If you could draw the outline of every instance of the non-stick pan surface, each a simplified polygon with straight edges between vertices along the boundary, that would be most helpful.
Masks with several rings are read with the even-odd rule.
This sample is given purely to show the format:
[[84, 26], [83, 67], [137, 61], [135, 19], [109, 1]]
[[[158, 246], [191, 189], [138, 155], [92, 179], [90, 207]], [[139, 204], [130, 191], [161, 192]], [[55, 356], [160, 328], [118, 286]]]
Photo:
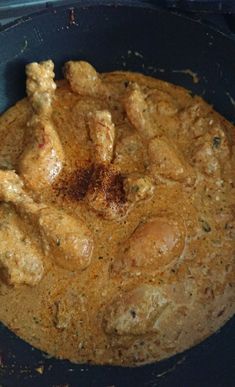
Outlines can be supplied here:
[[[14, 103], [25, 94], [25, 81], [24, 68], [26, 63], [52, 58], [56, 64], [57, 77], [61, 77], [61, 66], [68, 59], [81, 59], [90, 61], [100, 71], [108, 71], [120, 69], [142, 72], [184, 86], [201, 95], [229, 120], [235, 121], [235, 42], [222, 34], [199, 23], [178, 15], [172, 14], [145, 3], [131, 1], [91, 1], [49, 10], [23, 19], [0, 32], [0, 113]], [[0, 386], [6, 387], [63, 386], [71, 387], [144, 386], [175, 387], [235, 387], [235, 317], [217, 333], [199, 345], [183, 353], [158, 363], [137, 368], [107, 367], [71, 364], [70, 362], [49, 358], [41, 352], [34, 349], [11, 333], [4, 327], [0, 325]]]

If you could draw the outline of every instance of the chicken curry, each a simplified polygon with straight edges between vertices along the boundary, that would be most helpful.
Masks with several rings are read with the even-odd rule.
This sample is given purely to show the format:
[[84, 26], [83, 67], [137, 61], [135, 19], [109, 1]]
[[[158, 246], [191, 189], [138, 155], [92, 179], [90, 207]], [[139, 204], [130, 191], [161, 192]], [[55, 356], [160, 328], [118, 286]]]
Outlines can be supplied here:
[[18, 335], [34, 346], [55, 356], [80, 363], [88, 362], [96, 364], [137, 365], [162, 359], [193, 346], [217, 330], [235, 313], [235, 128], [203, 100], [180, 87], [146, 76], [129, 72], [98, 73], [88, 62], [70, 61], [63, 66], [65, 79], [55, 82], [53, 61], [48, 61], [26, 65], [26, 83], [27, 97], [5, 112], [0, 119], [0, 320]]

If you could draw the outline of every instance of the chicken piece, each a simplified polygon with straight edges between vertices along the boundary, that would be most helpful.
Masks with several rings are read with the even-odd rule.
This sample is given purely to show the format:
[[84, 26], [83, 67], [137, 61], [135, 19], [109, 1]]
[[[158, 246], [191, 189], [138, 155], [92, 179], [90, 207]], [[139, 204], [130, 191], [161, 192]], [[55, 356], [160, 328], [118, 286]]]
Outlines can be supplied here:
[[164, 99], [157, 101], [157, 109], [158, 113], [164, 116], [166, 116], [170, 117], [175, 115], [178, 111], [177, 107], [170, 101], [165, 99]]
[[141, 176], [131, 175], [126, 178], [124, 182], [124, 187], [127, 197], [127, 199], [131, 202], [133, 202], [143, 200], [151, 197], [153, 193], [154, 189], [154, 186], [151, 180], [148, 176]]
[[43, 242], [45, 252], [53, 255], [55, 262], [60, 266], [65, 269], [73, 271], [78, 271], [86, 269], [90, 265], [93, 248], [93, 242], [91, 233], [82, 220], [71, 216], [67, 214], [62, 210], [49, 207], [47, 208], [42, 208], [38, 213], [38, 222]]
[[81, 95], [86, 95], [93, 96], [105, 93], [106, 91], [105, 86], [103, 85], [98, 73], [96, 71], [94, 67], [88, 63], [84, 61], [68, 61], [64, 67], [64, 71], [65, 77], [68, 81], [73, 92], [77, 93]]
[[217, 158], [214, 154], [211, 144], [205, 143], [198, 148], [198, 149], [195, 153], [192, 160], [195, 166], [197, 166], [199, 170], [200, 170], [207, 175], [211, 176], [220, 177], [220, 173], [221, 171], [219, 162]]
[[64, 153], [58, 136], [51, 122], [46, 119], [43, 119], [35, 116], [30, 125], [34, 132], [34, 138], [33, 142], [27, 145], [19, 161], [18, 168], [19, 173], [22, 177], [29, 188], [36, 192], [43, 190], [45, 186], [51, 185], [59, 174], [63, 167]]
[[24, 183], [23, 182], [19, 176], [12, 170], [0, 170], [0, 200], [5, 202], [9, 202], [20, 203], [25, 200], [24, 199], [26, 195], [23, 190]]
[[19, 213], [27, 216], [38, 227], [42, 240], [42, 246], [45, 253], [50, 253], [57, 264], [63, 268], [69, 270], [75, 270], [79, 271], [85, 269], [90, 263], [93, 250], [93, 240], [89, 230], [81, 219], [75, 218], [69, 215], [63, 210], [61, 210], [41, 204], [37, 204], [27, 195], [23, 189], [23, 184], [20, 178], [16, 175], [14, 171], [0, 171], [0, 199], [4, 201], [13, 203]]
[[[0, 235], [0, 275], [7, 284], [12, 285], [26, 284], [32, 286], [36, 285], [42, 279], [44, 272], [44, 268], [42, 259], [39, 253], [22, 229], [19, 220], [13, 212], [11, 215], [1, 214]], [[10, 213], [8, 209], [7, 214]]]
[[168, 348], [175, 347], [180, 335], [185, 332], [189, 332], [195, 321], [195, 315], [198, 311], [198, 306], [195, 301], [195, 297], [197, 293], [197, 287], [195, 281], [189, 279], [182, 282], [178, 281], [170, 284], [160, 285], [155, 285], [143, 284], [135, 288], [122, 293], [115, 298], [111, 302], [105, 309], [103, 315], [103, 328], [106, 333], [113, 336], [114, 342], [117, 346], [128, 344], [128, 338], [135, 338], [135, 336], [142, 335], [147, 339], [147, 334], [158, 334], [161, 341], [162, 346]]
[[126, 204], [125, 192], [123, 186], [123, 178], [118, 170], [112, 165], [105, 165], [100, 164], [95, 166], [94, 169], [86, 196], [87, 203], [91, 209], [106, 219], [115, 219], [119, 218], [125, 214], [126, 210]]
[[153, 331], [153, 326], [154, 322], [161, 314], [167, 306], [168, 302], [164, 295], [162, 293], [160, 289], [154, 286], [144, 284], [130, 291], [123, 293], [119, 296], [109, 305], [107, 307], [104, 313], [103, 322], [104, 329], [106, 333], [120, 336], [125, 335], [141, 335]]
[[193, 163], [200, 171], [208, 176], [211, 176], [219, 178], [221, 174], [221, 167], [225, 164], [225, 160], [230, 157], [230, 152], [227, 139], [224, 131], [219, 128], [215, 128], [205, 135], [199, 138], [194, 146], [196, 150], [192, 158]]
[[177, 154], [176, 150], [175, 150], [162, 139], [154, 138], [149, 142], [148, 151], [149, 156], [150, 160], [150, 165], [149, 169], [151, 174], [154, 178], [158, 178], [159, 175], [165, 178], [177, 181], [185, 181], [189, 184], [193, 183], [195, 180], [194, 172], [190, 166], [186, 164], [181, 155]]
[[54, 79], [53, 64], [50, 60], [45, 62], [29, 64], [26, 68], [27, 78], [27, 92], [30, 103], [31, 102], [34, 112], [32, 119], [28, 123], [30, 134], [26, 133], [30, 140], [26, 139], [26, 146], [24, 151], [19, 160], [18, 171], [23, 178], [27, 185], [31, 189], [35, 191], [41, 190], [52, 183], [61, 171], [64, 159], [64, 152], [60, 140], [51, 120], [52, 107], [56, 86]]
[[152, 106], [151, 112], [154, 113], [156, 112], [158, 117], [162, 115], [162, 116], [167, 117], [172, 117], [178, 113], [180, 107], [179, 105], [180, 101], [179, 100], [174, 98], [169, 92], [161, 90], [157, 88], [153, 88], [155, 89], [149, 89], [148, 93], [147, 94], [147, 101], [151, 103], [151, 108]]
[[[77, 132], [76, 140], [80, 145], [81, 143], [83, 150], [89, 143], [88, 117], [91, 112], [98, 110], [104, 110], [106, 107], [106, 103], [100, 99], [94, 98], [88, 96], [86, 97], [78, 98], [77, 102], [72, 108], [70, 114], [70, 125]], [[80, 160], [80, 155], [79, 158]]]
[[190, 102], [190, 103], [183, 107], [179, 113], [180, 120], [181, 124], [181, 130], [187, 137], [189, 133], [195, 137], [200, 136], [208, 130], [209, 123], [211, 119], [210, 114], [210, 107], [204, 104], [200, 97], [194, 97]]
[[56, 89], [56, 85], [54, 81], [54, 66], [53, 61], [50, 60], [39, 63], [31, 63], [26, 66], [26, 77], [27, 75], [26, 85], [27, 95], [35, 113], [39, 115], [50, 115], [52, 111], [52, 103], [54, 95]]
[[110, 112], [104, 110], [102, 111], [95, 111], [94, 113], [90, 113], [88, 117], [88, 122], [90, 130], [90, 136], [94, 144], [95, 148], [94, 161], [98, 163], [108, 163], [112, 161], [115, 135], [115, 129]]
[[178, 219], [177, 221], [169, 217], [160, 217], [151, 219], [146, 224], [140, 224], [133, 233], [123, 244], [121, 252], [114, 262], [111, 267], [114, 274], [121, 272], [135, 274], [145, 271], [154, 273], [163, 271], [170, 265], [174, 264], [178, 261], [184, 250], [185, 242], [185, 229], [183, 223]]
[[150, 139], [156, 135], [156, 128], [152, 124], [149, 117], [149, 108], [144, 95], [137, 84], [133, 84], [131, 88], [124, 100], [124, 105], [128, 118], [131, 123], [143, 138]]

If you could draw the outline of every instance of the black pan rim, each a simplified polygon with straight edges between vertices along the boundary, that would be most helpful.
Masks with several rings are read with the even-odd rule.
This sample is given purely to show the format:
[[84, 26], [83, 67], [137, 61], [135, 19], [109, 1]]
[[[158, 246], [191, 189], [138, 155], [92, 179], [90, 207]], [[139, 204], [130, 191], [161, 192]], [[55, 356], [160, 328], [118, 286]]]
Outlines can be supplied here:
[[48, 13], [57, 13], [57, 11], [65, 10], [69, 11], [75, 9], [85, 9], [98, 7], [133, 8], [142, 8], [146, 10], [155, 11], [170, 15], [174, 17], [180, 18], [185, 20], [196, 25], [201, 25], [206, 28], [208, 32], [215, 33], [225, 38], [233, 43], [235, 42], [234, 38], [225, 32], [222, 31], [214, 26], [205, 24], [201, 19], [195, 19], [183, 13], [178, 10], [167, 9], [159, 5], [154, 4], [144, 0], [84, 0], [80, 2], [75, 2], [75, 0], [71, 0], [71, 3], [64, 5], [47, 6], [45, 9], [34, 12], [27, 15], [19, 18], [0, 27], [0, 35], [16, 27], [21, 24], [26, 23], [31, 20], [41, 16]]

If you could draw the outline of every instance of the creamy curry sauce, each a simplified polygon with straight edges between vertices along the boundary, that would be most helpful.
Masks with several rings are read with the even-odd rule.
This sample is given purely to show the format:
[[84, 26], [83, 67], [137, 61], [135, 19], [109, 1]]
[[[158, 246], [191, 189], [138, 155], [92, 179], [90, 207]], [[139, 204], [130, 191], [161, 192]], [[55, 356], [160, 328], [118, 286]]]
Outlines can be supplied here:
[[125, 72], [98, 74], [92, 66], [84, 62], [69, 62], [64, 66], [65, 80], [54, 82], [53, 63], [49, 61], [27, 65], [27, 97], [3, 114], [0, 119], [0, 274], [0, 320], [18, 335], [34, 346], [60, 358], [67, 358], [74, 362], [89, 362], [100, 364], [136, 365], [168, 357], [201, 341], [225, 323], [235, 312], [234, 283], [235, 231], [234, 180], [235, 168], [234, 145], [234, 127], [200, 98], [177, 86], [143, 75]]

